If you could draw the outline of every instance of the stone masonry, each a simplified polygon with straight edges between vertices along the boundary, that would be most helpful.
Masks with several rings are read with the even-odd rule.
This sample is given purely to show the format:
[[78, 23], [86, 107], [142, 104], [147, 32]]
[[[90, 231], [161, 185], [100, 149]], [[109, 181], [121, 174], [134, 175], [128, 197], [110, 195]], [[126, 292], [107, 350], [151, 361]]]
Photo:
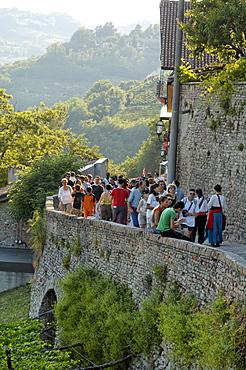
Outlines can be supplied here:
[[[167, 266], [167, 280], [172, 281], [177, 281], [185, 292], [192, 292], [201, 302], [210, 302], [217, 297], [219, 290], [223, 289], [228, 296], [241, 300], [245, 300], [246, 282], [246, 261], [240, 257], [221, 250], [188, 242], [162, 237], [137, 228], [116, 224], [110, 222], [92, 219], [85, 219], [54, 210], [52, 202], [48, 200], [46, 212], [46, 242], [44, 250], [34, 277], [34, 283], [31, 294], [31, 300], [30, 317], [38, 316], [45, 296], [48, 291], [54, 291], [58, 299], [61, 293], [59, 286], [59, 280], [63, 279], [68, 272], [74, 271], [75, 267], [81, 265], [85, 267], [96, 267], [101, 273], [125, 284], [132, 289], [133, 299], [139, 304], [150, 292], [151, 288], [148, 283], [147, 275], [153, 275], [153, 268], [158, 265]], [[75, 245], [79, 247], [81, 255], [75, 252], [70, 253], [71, 247]], [[64, 264], [65, 260], [69, 261], [65, 269]]]
[[[180, 114], [178, 144], [177, 163], [177, 177], [181, 183], [180, 187], [187, 192], [190, 187], [203, 189], [205, 196], [209, 198], [214, 193], [213, 189], [216, 184], [222, 185], [222, 194], [226, 196], [228, 207], [226, 214], [228, 222], [227, 229], [224, 236], [229, 240], [244, 243], [246, 240], [246, 199], [245, 195], [246, 191], [246, 117], [246, 83], [236, 83], [234, 92], [232, 96], [231, 103], [232, 108], [230, 114], [224, 112], [218, 104], [218, 100], [214, 99], [209, 101], [207, 97], [201, 97], [202, 91], [199, 83], [186, 83], [181, 86]], [[211, 123], [218, 123], [220, 120], [220, 126], [214, 131], [209, 127]], [[183, 113], [181, 112], [190, 109], [189, 113]]]

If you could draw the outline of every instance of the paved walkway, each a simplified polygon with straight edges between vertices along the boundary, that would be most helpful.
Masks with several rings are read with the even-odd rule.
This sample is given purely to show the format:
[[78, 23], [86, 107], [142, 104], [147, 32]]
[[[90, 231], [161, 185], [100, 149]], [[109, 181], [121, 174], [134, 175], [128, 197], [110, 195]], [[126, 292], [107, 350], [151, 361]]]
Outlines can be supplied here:
[[[223, 243], [217, 248], [215, 249], [222, 250], [238, 255], [246, 260], [246, 246], [245, 244], [241, 244], [234, 242], [227, 241], [223, 241]], [[204, 245], [210, 246], [211, 245], [207, 242], [209, 241], [205, 241]]]

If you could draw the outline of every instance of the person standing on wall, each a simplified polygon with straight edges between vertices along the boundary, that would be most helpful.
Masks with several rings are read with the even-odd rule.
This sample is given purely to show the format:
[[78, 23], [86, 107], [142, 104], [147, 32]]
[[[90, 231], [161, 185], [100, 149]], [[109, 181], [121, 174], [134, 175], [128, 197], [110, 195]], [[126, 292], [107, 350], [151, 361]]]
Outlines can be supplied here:
[[96, 201], [95, 217], [98, 218], [99, 216], [100, 209], [99, 202], [101, 195], [103, 192], [103, 187], [99, 184], [100, 180], [100, 177], [98, 176], [96, 176], [94, 180], [94, 184], [92, 184], [92, 193], [94, 194]]
[[174, 181], [173, 179], [173, 184], [177, 185], [176, 186], [176, 194], [174, 195], [177, 195], [178, 201], [182, 200], [184, 198], [184, 194], [182, 190], [179, 188], [180, 184], [180, 182], [179, 181], [175, 179]]
[[138, 219], [138, 215], [137, 208], [142, 196], [142, 193], [146, 187], [146, 182], [143, 180], [142, 179], [139, 183], [139, 187], [132, 190], [132, 191], [128, 199], [128, 211], [130, 214], [133, 224], [133, 226], [138, 227], [139, 227]]
[[82, 203], [83, 205], [83, 210], [84, 216], [85, 218], [93, 216], [95, 213], [95, 205], [96, 201], [95, 200], [95, 196], [92, 192], [92, 188], [89, 186], [88, 186], [83, 197]]
[[106, 187], [106, 191], [102, 193], [99, 201], [101, 217], [104, 220], [110, 221], [111, 219], [112, 214], [111, 205], [111, 196], [110, 191], [111, 193], [112, 188], [110, 184], [107, 184]]
[[219, 246], [222, 242], [223, 218], [223, 213], [227, 208], [226, 200], [225, 196], [221, 195], [221, 185], [217, 184], [214, 188], [216, 194], [213, 195], [210, 200], [208, 204], [208, 208], [209, 210], [207, 226], [209, 243], [214, 247], [214, 246], [219, 247]]
[[198, 215], [195, 219], [194, 238], [194, 242], [195, 240], [197, 230], [198, 232], [198, 242], [199, 244], [203, 244], [204, 242], [204, 237], [206, 222], [207, 220], [208, 204], [206, 200], [203, 195], [202, 189], [197, 189], [196, 191], [199, 211]]
[[123, 179], [119, 179], [118, 182], [118, 187], [113, 189], [111, 193], [112, 209], [112, 222], [116, 222], [118, 214], [119, 216], [119, 223], [121, 224], [125, 224], [126, 220], [126, 212], [127, 208], [126, 207], [128, 196], [128, 191], [123, 187], [125, 182], [125, 180]]
[[69, 183], [68, 182], [67, 178], [63, 178], [61, 181], [62, 186], [60, 188], [58, 194], [59, 204], [60, 210], [69, 213], [71, 213], [72, 209], [72, 205], [73, 201], [72, 194], [73, 191], [71, 186], [67, 184]]
[[151, 226], [151, 221], [152, 213], [154, 208], [160, 204], [156, 198], [158, 195], [157, 188], [158, 190], [158, 184], [156, 183], [150, 186], [150, 193], [147, 199], [146, 210], [146, 220], [147, 228], [149, 229]]
[[105, 186], [109, 184], [110, 184], [110, 173], [108, 172], [107, 171], [106, 176], [103, 180], [103, 181], [105, 184]]
[[171, 197], [172, 195], [172, 202], [170, 206], [172, 207], [178, 200], [178, 198], [176, 194], [176, 185], [174, 184], [169, 184], [167, 187], [166, 194], [170, 195]]
[[194, 237], [195, 219], [197, 216], [199, 212], [198, 203], [197, 199], [195, 199], [195, 189], [190, 189], [188, 195], [188, 196], [183, 199], [184, 204], [184, 208], [181, 215], [180, 216], [184, 217], [184, 221], [181, 226], [181, 228], [184, 232], [184, 233], [190, 240], [194, 242]]
[[149, 190], [147, 189], [145, 189], [142, 194], [142, 198], [139, 203], [137, 208], [138, 216], [139, 227], [142, 228], [146, 228], [146, 216], [147, 210], [146, 205], [147, 207], [147, 201], [149, 193]]

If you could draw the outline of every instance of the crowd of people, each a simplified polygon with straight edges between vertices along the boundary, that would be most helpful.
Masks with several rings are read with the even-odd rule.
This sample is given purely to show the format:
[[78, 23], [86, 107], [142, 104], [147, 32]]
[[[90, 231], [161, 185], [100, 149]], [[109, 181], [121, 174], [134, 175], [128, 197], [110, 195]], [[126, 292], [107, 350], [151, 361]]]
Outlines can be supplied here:
[[198, 243], [203, 244], [207, 237], [211, 245], [218, 247], [222, 242], [222, 232], [224, 225], [224, 212], [227, 208], [225, 196], [221, 195], [221, 186], [217, 184], [214, 188], [215, 193], [209, 200], [205, 199], [202, 189], [196, 189], [191, 188], [186, 197], [180, 187], [179, 180], [175, 180], [170, 184], [166, 185], [164, 178], [155, 173], [153, 177], [150, 173], [145, 177], [130, 180], [121, 176], [110, 176], [109, 172], [104, 179], [97, 176], [93, 179], [93, 175], [77, 175], [73, 172], [67, 172], [65, 176], [61, 181], [58, 194], [60, 210], [77, 216], [99, 218], [109, 221], [141, 228], [160, 235], [195, 242], [197, 236]]

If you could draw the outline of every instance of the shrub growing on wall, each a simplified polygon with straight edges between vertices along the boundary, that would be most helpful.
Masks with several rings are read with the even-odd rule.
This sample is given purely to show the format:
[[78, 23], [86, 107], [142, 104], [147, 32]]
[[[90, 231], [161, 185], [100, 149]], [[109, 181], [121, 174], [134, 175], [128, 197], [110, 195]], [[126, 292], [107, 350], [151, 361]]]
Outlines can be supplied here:
[[[162, 341], [171, 348], [170, 356], [179, 369], [186, 369], [188, 365], [195, 364], [201, 369], [211, 370], [232, 369], [239, 370], [245, 368], [246, 343], [245, 342], [246, 312], [242, 304], [233, 302], [221, 294], [212, 304], [199, 309], [197, 301], [192, 297], [183, 295], [177, 284], [173, 284], [166, 288], [166, 281], [159, 281], [153, 288], [153, 292], [141, 305], [139, 311], [132, 299], [130, 290], [109, 278], [102, 276], [95, 270], [80, 269], [73, 274], [68, 275], [61, 284], [63, 291], [63, 296], [55, 308], [55, 315], [61, 330], [60, 339], [63, 345], [73, 345], [79, 343], [78, 351], [86, 358], [81, 361], [82, 366], [89, 366], [92, 362], [98, 365], [108, 362], [112, 362], [132, 354], [137, 355], [141, 354], [150, 355], [154, 345], [161, 346]], [[127, 369], [127, 363], [117, 365], [117, 369]], [[166, 273], [163, 269], [162, 275]]]
[[[96, 364], [100, 364], [117, 360], [122, 358], [134, 352], [139, 352], [138, 344], [133, 338], [136, 328], [138, 312], [131, 297], [131, 292], [124, 286], [119, 284], [108, 278], [99, 275], [97, 271], [80, 269], [75, 273], [67, 276], [65, 280], [61, 283], [64, 295], [55, 308], [55, 314], [61, 331], [60, 338], [63, 344], [71, 344], [80, 343], [81, 345], [78, 350], [82, 353], [84, 357]], [[84, 361], [82, 365], [87, 366], [92, 363]], [[124, 363], [119, 368], [124, 368]]]
[[199, 369], [209, 369], [213, 370], [230, 369], [245, 369], [245, 355], [246, 351], [245, 340], [246, 313], [241, 304], [233, 302], [221, 294], [211, 305], [199, 310], [196, 302], [193, 298], [182, 295], [178, 296], [167, 297], [159, 306], [159, 319], [158, 328], [164, 341], [172, 345], [172, 357], [175, 362], [180, 360], [183, 365], [197, 364]]

